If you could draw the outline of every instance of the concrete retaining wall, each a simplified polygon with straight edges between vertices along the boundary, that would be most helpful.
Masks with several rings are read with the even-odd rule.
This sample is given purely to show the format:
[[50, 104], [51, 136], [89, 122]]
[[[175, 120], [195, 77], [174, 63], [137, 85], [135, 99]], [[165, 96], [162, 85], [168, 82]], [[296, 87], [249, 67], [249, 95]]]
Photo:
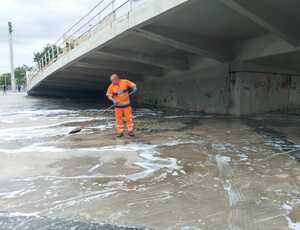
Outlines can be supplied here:
[[248, 68], [244, 66], [235, 67], [225, 64], [220, 65], [212, 65], [206, 68], [194, 69], [191, 71], [183, 73], [172, 73], [162, 78], [146, 78], [145, 81], [139, 84], [140, 91], [138, 99], [139, 102], [151, 105], [171, 107], [209, 113], [240, 115], [246, 115], [265, 112], [298, 108], [300, 105], [300, 78], [283, 72], [268, 72], [270, 68], [265, 68], [265, 73], [261, 72], [262, 67], [251, 65], [251, 71], [248, 72]]
[[236, 73], [236, 83], [235, 87], [238, 92], [239, 98], [238, 98], [240, 110], [239, 114], [244, 115], [256, 113], [260, 113], [272, 111], [281, 110], [285, 111], [298, 108], [300, 105], [300, 84], [299, 77], [293, 76], [281, 75], [277, 75], [266, 73]]
[[231, 102], [229, 100], [230, 98], [227, 84], [228, 66], [226, 65], [219, 65], [216, 67], [210, 67], [182, 73], [171, 73], [163, 78], [158, 78], [146, 79], [140, 86], [139, 102], [159, 106], [164, 106], [183, 109], [192, 110], [210, 113], [227, 113], [230, 107]]

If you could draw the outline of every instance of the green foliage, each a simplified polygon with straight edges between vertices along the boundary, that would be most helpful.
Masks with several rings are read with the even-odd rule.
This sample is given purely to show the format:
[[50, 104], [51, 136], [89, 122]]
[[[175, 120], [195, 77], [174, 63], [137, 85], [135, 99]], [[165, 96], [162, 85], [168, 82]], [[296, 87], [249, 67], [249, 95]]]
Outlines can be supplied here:
[[26, 80], [26, 72], [32, 70], [32, 68], [27, 66], [28, 65], [23, 65], [23, 66], [15, 68], [15, 73], [16, 85], [21, 85], [25, 84]]
[[[46, 61], [48, 62], [55, 57], [57, 57], [58, 56], [57, 51], [57, 46], [55, 45], [47, 44], [43, 49], [41, 52], [34, 53], [34, 57], [33, 59], [35, 63], [38, 63], [45, 54], [49, 51], [50, 53], [50, 58], [49, 56], [45, 57], [47, 58]], [[54, 57], [53, 55], [52, 51], [51, 53], [52, 47], [54, 50]], [[62, 52], [62, 50], [63, 49], [59, 48], [59, 52]]]
[[0, 86], [4, 85], [7, 84], [5, 85], [10, 85], [10, 81], [11, 75], [10, 73], [4, 73], [0, 75]]
[[[25, 65], [15, 68], [15, 73], [16, 85], [21, 85], [25, 84], [26, 80], [26, 71], [29, 71], [33, 68], [26, 66], [28, 65]], [[5, 73], [0, 75], [0, 85], [4, 85], [6, 82], [6, 85], [10, 85], [11, 83], [11, 74], [9, 73]]]

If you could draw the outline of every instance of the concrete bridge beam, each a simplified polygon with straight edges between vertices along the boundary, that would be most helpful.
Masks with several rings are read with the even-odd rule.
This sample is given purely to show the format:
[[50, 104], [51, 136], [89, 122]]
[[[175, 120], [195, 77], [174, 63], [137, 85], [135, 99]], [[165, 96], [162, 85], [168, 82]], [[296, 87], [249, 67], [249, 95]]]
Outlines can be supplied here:
[[89, 83], [93, 84], [98, 83], [104, 84], [109, 82], [107, 77], [103, 76], [84, 75], [80, 74], [71, 73], [61, 73], [57, 74], [51, 78], [45, 80], [44, 82], [61, 82], [65, 83], [69, 82], [71, 85], [74, 81], [77, 85], [77, 83]]
[[281, 39], [277, 36], [272, 34], [267, 34], [269, 35], [265, 35], [253, 38], [248, 39], [243, 41], [237, 42], [234, 46], [235, 59], [241, 61], [245, 61], [258, 59], [266, 57], [269, 57], [277, 55], [283, 55], [288, 53], [299, 52], [300, 50], [300, 46], [295, 47], [289, 43]]
[[155, 30], [138, 29], [133, 31], [134, 35], [142, 37], [145, 39], [151, 40], [189, 53], [214, 59], [220, 62], [226, 62], [231, 60], [232, 58], [230, 50], [224, 46], [220, 46], [222, 43], [222, 41], [216, 41], [213, 39], [195, 34], [192, 34], [180, 31], [176, 31], [172, 29], [168, 28], [160, 27], [155, 27], [154, 26]]
[[[81, 90], [86, 90], [93, 89], [97, 90], [97, 88], [102, 88], [98, 86], [98, 87], [92, 84], [87, 84], [81, 85], [80, 83], [76, 84], [64, 85], [63, 87], [60, 83], [54, 82], [47, 82], [47, 86], [50, 87], [58, 87], [58, 88], [60, 87], [66, 89], [71, 89], [80, 91]], [[41, 84], [41, 87], [44, 86], [46, 87], [46, 84], [42, 83], [44, 84]]]
[[138, 52], [127, 50], [121, 49], [105, 48], [98, 52], [100, 54], [108, 55], [113, 57], [120, 58], [125, 60], [129, 60], [135, 62], [160, 67], [166, 69], [188, 70], [189, 68], [189, 64], [187, 58], [181, 57], [183, 58], [178, 59], [177, 57], [172, 57], [170, 56], [166, 57]]
[[100, 69], [98, 70], [93, 70], [88, 68], [78, 67], [71, 67], [69, 68], [64, 70], [64, 72], [66, 72], [72, 75], [73, 74], [80, 74], [83, 76], [88, 76], [96, 78], [102, 78], [107, 80], [108, 81], [109, 81], [109, 77], [114, 73], [116, 73], [122, 76], [128, 77], [129, 75], [131, 79], [137, 79], [141, 80], [143, 79], [143, 75], [142, 74], [138, 74], [126, 71], [107, 70]]
[[[289, 15], [285, 15], [281, 12], [269, 5], [267, 5], [262, 1], [237, 0], [219, 0], [224, 4], [230, 8], [254, 22], [268, 31], [278, 36], [289, 43], [294, 46], [298, 46], [300, 39], [299, 32], [297, 24], [294, 19], [289, 17]], [[295, 23], [295, 25], [292, 24]]]
[[81, 61], [75, 64], [74, 66], [76, 67], [80, 67], [89, 69], [100, 70], [107, 70], [120, 72], [125, 71], [129, 71], [136, 74], [149, 75], [162, 76], [164, 72], [163, 71], [162, 69], [153, 67], [145, 66], [140, 67], [135, 65], [131, 65], [125, 64], [125, 65], [119, 62], [99, 61], [94, 60], [92, 59], [88, 59], [90, 60]]

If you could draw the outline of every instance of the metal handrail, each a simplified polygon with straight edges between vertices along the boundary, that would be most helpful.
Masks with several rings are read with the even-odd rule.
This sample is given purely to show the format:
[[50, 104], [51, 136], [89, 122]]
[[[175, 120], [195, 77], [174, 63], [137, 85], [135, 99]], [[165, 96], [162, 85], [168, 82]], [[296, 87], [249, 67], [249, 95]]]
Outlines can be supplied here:
[[[71, 34], [69, 37], [71, 37], [87, 25], [92, 21], [98, 16], [102, 14], [100, 13], [102, 13], [111, 6], [111, 3], [108, 4], [99, 12], [84, 24]], [[127, 4], [129, 1], [126, 1]]]
[[[37, 75], [38, 73], [42, 71], [57, 60], [63, 54], [68, 52], [80, 44], [76, 45], [75, 41], [79, 42], [80, 39], [88, 33], [92, 31], [95, 27], [104, 22], [108, 18], [115, 14], [122, 8], [126, 5], [130, 3], [129, 10], [125, 13], [129, 13], [131, 10], [132, 2], [135, 0], [126, 0], [121, 4], [118, 7], [114, 8], [114, 4], [116, 3], [116, 0], [112, 0], [105, 4], [107, 2], [104, 0], [102, 0], [97, 4], [86, 14], [82, 17], [65, 32], [47, 51], [41, 58], [37, 63], [37, 67], [32, 73], [33, 76]], [[101, 18], [101, 15], [109, 9], [111, 6], [111, 10]], [[100, 20], [93, 23], [94, 20], [100, 16]], [[99, 11], [96, 11], [99, 7]], [[95, 13], [95, 15], [92, 14]], [[79, 32], [82, 31], [82, 33]]]
[[112, 13], [107, 15], [103, 18], [102, 19], [99, 23], [95, 24], [94, 25], [90, 27], [90, 30], [85, 32], [81, 35], [77, 38], [79, 38], [83, 36], [90, 31], [95, 28], [95, 27], [103, 22], [112, 15], [116, 13], [119, 9], [123, 7], [130, 2], [132, 1], [130, 0], [128, 0], [126, 1], [114, 10], [113, 9]]
[[100, 1], [98, 4], [97, 4], [86, 14], [82, 17], [67, 30], [56, 42], [55, 44], [57, 44], [60, 40], [64, 38], [65, 35], [69, 32], [77, 25], [92, 13], [96, 8], [102, 4], [105, 0]]

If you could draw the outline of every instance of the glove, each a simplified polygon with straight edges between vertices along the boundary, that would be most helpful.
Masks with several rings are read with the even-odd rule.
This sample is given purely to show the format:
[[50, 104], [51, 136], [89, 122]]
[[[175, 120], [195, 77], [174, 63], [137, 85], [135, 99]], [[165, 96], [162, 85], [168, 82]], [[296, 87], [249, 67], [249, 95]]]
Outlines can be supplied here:
[[138, 90], [136, 86], [135, 88], [132, 89], [131, 94], [135, 94]]

